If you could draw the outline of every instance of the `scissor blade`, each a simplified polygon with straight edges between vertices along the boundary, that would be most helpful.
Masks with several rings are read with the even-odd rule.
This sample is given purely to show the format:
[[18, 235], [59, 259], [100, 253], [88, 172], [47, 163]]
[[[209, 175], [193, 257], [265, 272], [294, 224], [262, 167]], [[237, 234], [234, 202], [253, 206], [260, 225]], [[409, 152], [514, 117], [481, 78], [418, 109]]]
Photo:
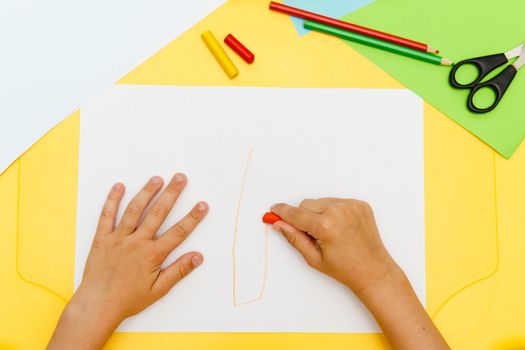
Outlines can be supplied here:
[[525, 47], [525, 43], [520, 45], [505, 53], [505, 57], [506, 56], [508, 60], [510, 60], [521, 55]]
[[522, 45], [522, 47], [519, 57], [515, 63], [513, 64], [516, 69], [519, 70], [524, 64], [525, 66], [525, 44]]

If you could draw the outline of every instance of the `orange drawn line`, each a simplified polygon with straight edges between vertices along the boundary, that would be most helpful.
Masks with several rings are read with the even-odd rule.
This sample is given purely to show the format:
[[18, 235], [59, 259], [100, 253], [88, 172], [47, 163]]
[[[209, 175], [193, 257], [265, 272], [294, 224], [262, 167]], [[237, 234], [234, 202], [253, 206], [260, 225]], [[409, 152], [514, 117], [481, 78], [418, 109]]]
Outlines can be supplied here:
[[240, 215], [241, 204], [242, 204], [248, 172], [254, 149], [250, 148], [241, 183], [241, 187], [237, 204], [236, 211], [232, 249], [233, 282], [233, 301], [234, 307], [236, 307], [249, 304], [262, 299], [265, 291], [268, 271], [268, 256], [269, 234], [269, 230], [268, 225], [265, 226], [264, 237], [264, 249], [263, 272], [261, 287], [258, 296], [252, 299], [246, 300], [248, 301], [239, 302], [237, 298], [237, 266], [236, 255], [238, 234], [238, 230]]

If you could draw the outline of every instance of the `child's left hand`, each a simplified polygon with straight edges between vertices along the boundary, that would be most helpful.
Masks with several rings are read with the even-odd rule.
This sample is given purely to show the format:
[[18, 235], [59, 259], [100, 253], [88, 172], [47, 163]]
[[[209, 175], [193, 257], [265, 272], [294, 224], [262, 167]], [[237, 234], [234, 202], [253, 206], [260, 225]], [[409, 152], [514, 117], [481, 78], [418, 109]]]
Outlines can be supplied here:
[[119, 205], [124, 193], [124, 185], [115, 184], [109, 194], [101, 214], [91, 250], [88, 257], [82, 281], [77, 291], [64, 311], [48, 349], [61, 349], [75, 343], [75, 349], [100, 349], [114, 330], [124, 319], [143, 310], [163, 296], [177, 283], [203, 262], [202, 254], [196, 252], [186, 253], [165, 269], [161, 269], [161, 265], [170, 253], [179, 246], [207, 214], [208, 208], [206, 202], [200, 202], [179, 222], [159, 237], [155, 238], [156, 233], [168, 215], [187, 182], [186, 177], [182, 174], [176, 174], [150, 209], [146, 211], [147, 206], [162, 187], [164, 181], [159, 177], [153, 177], [131, 201], [127, 207], [119, 224], [115, 228], [115, 219]]

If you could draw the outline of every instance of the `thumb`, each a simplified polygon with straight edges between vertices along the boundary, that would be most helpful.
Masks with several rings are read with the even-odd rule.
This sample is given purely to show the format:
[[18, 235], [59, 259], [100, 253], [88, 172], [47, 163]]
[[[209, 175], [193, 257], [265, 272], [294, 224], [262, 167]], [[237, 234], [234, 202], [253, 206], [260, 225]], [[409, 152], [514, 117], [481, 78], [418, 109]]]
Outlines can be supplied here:
[[320, 264], [321, 257], [321, 253], [317, 247], [316, 240], [305, 232], [298, 229], [283, 221], [278, 221], [273, 224], [273, 229], [278, 232], [281, 233], [291, 246], [295, 248], [303, 257], [307, 263], [311, 266], [315, 268]]
[[203, 260], [202, 254], [195, 252], [191, 252], [183, 255], [166, 268], [161, 271], [153, 287], [155, 291], [159, 296], [163, 296], [168, 293], [170, 289], [188, 275], [199, 266], [202, 264]]

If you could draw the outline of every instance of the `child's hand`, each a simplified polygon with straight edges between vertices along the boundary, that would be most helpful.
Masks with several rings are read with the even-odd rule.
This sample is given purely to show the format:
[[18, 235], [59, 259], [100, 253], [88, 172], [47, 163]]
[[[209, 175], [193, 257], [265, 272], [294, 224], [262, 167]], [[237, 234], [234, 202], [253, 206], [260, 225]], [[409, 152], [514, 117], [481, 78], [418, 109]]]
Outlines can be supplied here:
[[302, 201], [299, 207], [295, 207], [285, 204], [278, 204], [272, 207], [272, 211], [281, 217], [284, 221], [278, 221], [273, 225], [274, 229], [283, 234], [286, 239], [302, 254], [308, 264], [314, 268], [332, 277], [351, 288], [358, 295], [365, 293], [369, 288], [375, 286], [392, 272], [397, 270], [397, 266], [388, 253], [381, 241], [372, 210], [368, 204], [359, 200], [347, 199], [326, 198], [317, 200], [307, 199]]
[[[92, 247], [87, 260], [82, 282], [63, 314], [49, 348], [61, 348], [61, 344], [74, 344], [76, 349], [85, 348], [100, 348], [122, 320], [143, 310], [163, 296], [177, 283], [201, 264], [203, 260], [202, 254], [196, 252], [186, 253], [165, 269], [161, 269], [161, 265], [170, 253], [177, 248], [207, 214], [208, 207], [205, 202], [198, 203], [182, 220], [162, 234], [159, 238], [155, 238], [156, 233], [168, 215], [187, 182], [186, 177], [182, 174], [176, 174], [150, 209], [145, 209], [162, 187], [164, 181], [159, 177], [153, 177], [131, 201], [127, 207], [120, 222], [115, 227], [115, 219], [119, 205], [124, 193], [124, 185], [116, 184], [110, 192], [102, 210]], [[79, 333], [86, 335], [77, 342], [73, 337]]]
[[86, 295], [103, 305], [118, 317], [122, 319], [138, 313], [163, 296], [178, 282], [202, 263], [202, 254], [194, 252], [184, 254], [175, 262], [162, 271], [161, 265], [170, 253], [181, 244], [205, 216], [207, 212], [207, 205], [203, 202], [198, 203], [182, 220], [155, 240], [155, 234], [165, 220], [186, 184], [186, 177], [181, 174], [176, 174], [156, 201], [141, 219], [145, 209], [162, 186], [162, 179], [154, 176], [129, 203], [119, 224], [115, 228], [115, 217], [119, 203], [124, 193], [123, 184], [116, 184], [111, 191], [103, 208], [98, 227], [86, 264], [82, 282], [78, 290], [79, 294]]
[[357, 200], [347, 199], [326, 198], [316, 200], [306, 199], [297, 208], [286, 204], [278, 204], [272, 207], [272, 211], [284, 220], [273, 224], [274, 229], [282, 233], [289, 243], [301, 253], [309, 265], [318, 270], [325, 273], [351, 288], [374, 316], [393, 348], [405, 350], [444, 350], [449, 348], [416, 296], [407, 278], [390, 256], [381, 241], [371, 208], [368, 204]]

